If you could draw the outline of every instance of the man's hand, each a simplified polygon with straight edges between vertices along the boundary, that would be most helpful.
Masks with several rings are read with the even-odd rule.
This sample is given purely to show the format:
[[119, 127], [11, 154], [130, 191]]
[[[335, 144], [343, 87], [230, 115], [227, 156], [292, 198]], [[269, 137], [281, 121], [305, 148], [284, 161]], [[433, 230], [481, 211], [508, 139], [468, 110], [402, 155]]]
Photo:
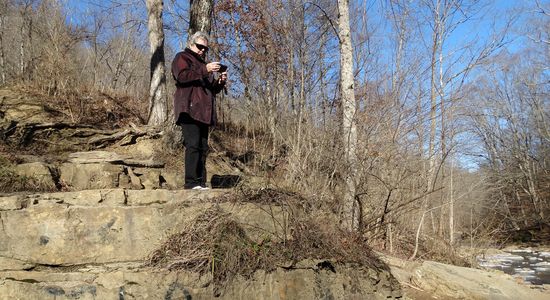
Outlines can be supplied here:
[[218, 62], [212, 62], [207, 64], [206, 65], [207, 70], [209, 73], [216, 72], [220, 69], [220, 63]]
[[228, 75], [227, 77], [227, 72], [222, 72], [219, 77], [218, 80], [219, 84], [223, 84], [227, 81]]

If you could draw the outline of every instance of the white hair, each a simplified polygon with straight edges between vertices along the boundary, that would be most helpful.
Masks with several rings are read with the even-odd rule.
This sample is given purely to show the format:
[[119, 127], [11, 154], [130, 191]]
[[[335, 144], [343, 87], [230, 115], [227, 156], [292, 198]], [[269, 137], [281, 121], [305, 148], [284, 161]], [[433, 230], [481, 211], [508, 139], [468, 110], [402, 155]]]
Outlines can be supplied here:
[[194, 45], [199, 39], [203, 39], [207, 41], [209, 41], [209, 37], [207, 33], [200, 31], [198, 31], [194, 33], [188, 41], [188, 47], [190, 47]]

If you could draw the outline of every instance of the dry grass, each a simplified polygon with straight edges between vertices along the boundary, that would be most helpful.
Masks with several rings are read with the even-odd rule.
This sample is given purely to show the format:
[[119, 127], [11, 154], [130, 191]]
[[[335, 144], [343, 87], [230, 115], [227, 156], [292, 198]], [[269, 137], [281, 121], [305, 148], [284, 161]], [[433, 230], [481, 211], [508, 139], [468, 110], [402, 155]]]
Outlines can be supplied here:
[[420, 250], [419, 259], [430, 260], [453, 265], [465, 267], [472, 267], [472, 260], [464, 256], [458, 251], [456, 247], [452, 247], [450, 244], [443, 240], [439, 239], [427, 239], [422, 244], [424, 248]]
[[216, 199], [216, 202], [242, 202], [260, 204], [264, 204], [282, 206], [286, 206], [293, 209], [297, 208], [305, 212], [311, 208], [309, 200], [295, 192], [278, 188], [264, 188], [256, 189], [242, 184], [236, 192]]
[[136, 124], [144, 124], [147, 105], [143, 103], [140, 99], [136, 99], [126, 95], [106, 92], [100, 92], [84, 88], [65, 90], [58, 94], [52, 95], [33, 86], [21, 84], [7, 88], [8, 91], [30, 103], [42, 106], [44, 111], [48, 112], [48, 119], [43, 122], [61, 121], [69, 123], [75, 123], [92, 125], [97, 128], [110, 129], [123, 127], [132, 122]]
[[[259, 241], [255, 241], [248, 237], [242, 226], [216, 206], [214, 206], [190, 222], [177, 234], [172, 235], [161, 247], [152, 253], [149, 261], [150, 265], [171, 270], [177, 269], [197, 272], [201, 274], [211, 274], [216, 289], [222, 288], [237, 275], [249, 278], [256, 270], [272, 271], [278, 267], [291, 268], [297, 262], [309, 259], [318, 259], [329, 260], [333, 263], [347, 263], [381, 269], [385, 266], [377, 260], [369, 248], [365, 239], [359, 235], [342, 231], [338, 228], [337, 224], [327, 224], [326, 219], [315, 218], [304, 214], [293, 214], [289, 217], [290, 231], [288, 237], [283, 238], [274, 236], [266, 237]], [[295, 200], [284, 199], [286, 192], [278, 193], [273, 190], [267, 190], [247, 199], [266, 204], [268, 195], [275, 195], [279, 204]]]

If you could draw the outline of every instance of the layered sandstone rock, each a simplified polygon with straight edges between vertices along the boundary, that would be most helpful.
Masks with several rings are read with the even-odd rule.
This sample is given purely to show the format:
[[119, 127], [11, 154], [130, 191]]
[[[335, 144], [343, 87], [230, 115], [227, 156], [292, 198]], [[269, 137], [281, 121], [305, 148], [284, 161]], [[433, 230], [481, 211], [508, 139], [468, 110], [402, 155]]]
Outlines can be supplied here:
[[158, 248], [169, 235], [180, 231], [184, 224], [213, 206], [217, 206], [240, 224], [251, 238], [257, 240], [267, 235], [282, 234], [289, 229], [284, 227], [287, 210], [279, 206], [248, 203], [235, 203], [220, 201], [227, 191], [151, 190], [134, 190], [108, 189], [26, 195], [22, 194], [0, 197], [0, 298], [13, 299], [261, 299], [384, 299], [401, 297], [400, 286], [388, 270], [345, 265], [323, 260], [308, 260], [277, 268], [273, 272], [257, 271], [249, 278], [237, 277], [222, 289], [213, 284], [210, 274], [163, 270], [147, 267], [145, 263], [152, 251]]

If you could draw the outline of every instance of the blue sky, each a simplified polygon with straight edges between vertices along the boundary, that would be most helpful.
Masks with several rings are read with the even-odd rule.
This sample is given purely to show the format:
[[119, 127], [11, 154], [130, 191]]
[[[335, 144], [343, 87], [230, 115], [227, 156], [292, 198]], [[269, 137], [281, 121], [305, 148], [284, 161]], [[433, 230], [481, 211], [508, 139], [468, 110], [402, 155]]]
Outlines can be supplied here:
[[[497, 16], [496, 21], [499, 26], [499, 16], [504, 17], [510, 9], [519, 8], [524, 5], [534, 5], [534, 0], [494, 0], [491, 10], [488, 15], [474, 22], [469, 22], [463, 26], [461, 26], [450, 36], [448, 41], [450, 45], [455, 44], [459, 44], [472, 35], [478, 35], [480, 40], [486, 38], [490, 33], [493, 16]], [[137, 1], [123, 0], [116, 1], [102, 0], [65, 0], [68, 10], [77, 13], [72, 15], [70, 22], [74, 23], [80, 23], [84, 20], [79, 19], [87, 9], [110, 5], [113, 2], [123, 4]], [[381, 5], [385, 5], [386, 0], [351, 0], [356, 5], [367, 5], [372, 10], [377, 10]], [[188, 7], [188, 0], [178, 0], [182, 7]], [[541, 0], [540, 3], [547, 4], [550, 0]], [[172, 40], [167, 41], [174, 46], [178, 45]], [[143, 3], [143, 12], [145, 12], [145, 5], [144, 1], [139, 1]], [[376, 18], [377, 14], [371, 14], [371, 18]], [[512, 44], [511, 47], [517, 46], [519, 44]], [[134, 8], [140, 8], [134, 4]], [[414, 2], [419, 0], [410, 0]], [[181, 24], [183, 27], [187, 24]]]

